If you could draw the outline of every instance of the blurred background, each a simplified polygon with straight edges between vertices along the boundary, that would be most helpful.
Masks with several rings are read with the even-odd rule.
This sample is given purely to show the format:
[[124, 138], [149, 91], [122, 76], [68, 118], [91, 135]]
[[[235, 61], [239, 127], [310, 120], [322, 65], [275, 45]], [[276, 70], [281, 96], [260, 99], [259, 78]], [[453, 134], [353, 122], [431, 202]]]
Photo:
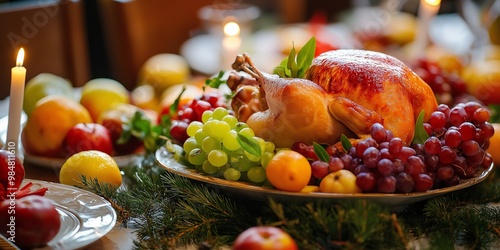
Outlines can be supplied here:
[[[47, 72], [67, 78], [75, 86], [81, 86], [91, 79], [103, 77], [115, 79], [131, 90], [137, 86], [139, 71], [146, 61], [156, 54], [165, 53], [179, 54], [187, 60], [193, 75], [209, 75], [225, 65], [221, 65], [219, 55], [213, 54], [213, 50], [220, 50], [220, 38], [209, 29], [214, 17], [201, 15], [201, 7], [212, 5], [225, 10], [242, 8], [240, 15], [246, 15], [240, 21], [243, 43], [239, 49], [254, 53], [256, 63], [266, 70], [272, 69], [272, 65], [264, 65], [279, 62], [291, 47], [293, 39], [299, 48], [301, 40], [307, 40], [311, 35], [311, 31], [304, 32], [303, 24], [318, 24], [329, 27], [319, 40], [331, 48], [360, 47], [375, 50], [391, 51], [392, 47], [386, 45], [399, 45], [398, 49], [413, 40], [417, 28], [414, 17], [418, 14], [419, 0], [394, 1], [388, 0], [357, 0], [345, 1], [299, 0], [290, 1], [244, 0], [229, 1], [223, 0], [175, 1], [151, 0], [67, 0], [56, 1], [44, 0], [10, 1], [0, 0], [0, 11], [0, 100], [8, 96], [10, 83], [10, 68], [14, 66], [18, 49], [23, 46], [26, 50], [25, 65], [27, 69], [27, 80], [41, 73]], [[454, 44], [456, 53], [469, 52], [474, 46], [490, 43], [488, 27], [484, 26], [486, 13], [498, 1], [482, 0], [473, 1], [467, 0], [458, 1], [446, 0], [441, 2], [438, 16], [454, 14], [436, 30], [445, 45]], [[398, 30], [399, 36], [370, 35], [368, 39], [363, 38], [358, 31], [372, 27], [374, 23], [380, 26], [374, 30], [379, 33], [389, 30]], [[390, 18], [386, 14], [394, 17], [394, 12], [405, 13], [405, 18]], [[362, 12], [367, 7], [371, 12]], [[463, 13], [466, 8], [472, 13]], [[317, 37], [322, 35], [313, 32]], [[379, 8], [376, 12], [373, 7]]]

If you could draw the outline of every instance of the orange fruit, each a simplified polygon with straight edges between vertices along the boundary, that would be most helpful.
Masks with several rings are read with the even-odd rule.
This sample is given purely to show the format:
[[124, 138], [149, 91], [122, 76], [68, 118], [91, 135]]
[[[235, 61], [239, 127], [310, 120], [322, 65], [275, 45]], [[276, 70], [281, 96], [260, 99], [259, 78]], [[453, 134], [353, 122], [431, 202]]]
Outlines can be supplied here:
[[64, 157], [63, 142], [66, 135], [70, 128], [79, 123], [87, 123], [92, 122], [89, 112], [81, 105], [76, 101], [67, 97], [59, 95], [53, 95], [42, 98], [38, 101], [34, 109], [28, 119], [22, 133], [22, 140], [23, 146], [27, 152], [36, 155], [51, 157]]
[[59, 179], [60, 183], [73, 186], [83, 187], [81, 180], [81, 176], [85, 176], [89, 180], [93, 180], [97, 179], [99, 183], [112, 185], [118, 188], [122, 183], [122, 176], [119, 168], [115, 160], [109, 155], [103, 152], [95, 150], [91, 150], [87, 151], [83, 151], [75, 154], [68, 158], [63, 165], [60, 171]]
[[492, 123], [493, 127], [494, 127], [495, 131], [494, 135], [489, 139], [490, 143], [488, 150], [487, 150], [491, 155], [493, 159], [494, 163], [497, 167], [500, 167], [500, 123]]
[[275, 156], [270, 160], [266, 168], [266, 176], [270, 183], [277, 189], [287, 191], [298, 192], [308, 185], [312, 173], [310, 165], [307, 159], [299, 153], [289, 149], [284, 149], [277, 152]]

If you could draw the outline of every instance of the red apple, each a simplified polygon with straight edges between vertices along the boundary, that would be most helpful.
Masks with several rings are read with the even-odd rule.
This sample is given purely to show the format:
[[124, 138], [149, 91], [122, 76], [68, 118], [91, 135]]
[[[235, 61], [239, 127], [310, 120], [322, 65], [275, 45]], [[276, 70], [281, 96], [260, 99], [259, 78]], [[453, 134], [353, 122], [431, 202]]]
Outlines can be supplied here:
[[44, 246], [58, 234], [61, 224], [60, 216], [52, 200], [36, 195], [32, 195], [20, 198], [16, 197], [0, 202], [0, 233], [13, 242], [19, 247], [25, 249]]
[[66, 151], [68, 157], [76, 153], [83, 151], [92, 150], [96, 150], [112, 155], [113, 153], [113, 145], [110, 134], [109, 130], [101, 124], [93, 123], [78, 123], [69, 130], [65, 137], [64, 144], [64, 148]]
[[2, 200], [1, 196], [2, 197], [6, 197], [7, 194], [17, 191], [25, 177], [25, 170], [23, 165], [19, 159], [15, 154], [15, 149], [9, 150], [9, 144], [5, 145], [6, 150], [0, 150], [0, 200]]
[[118, 119], [110, 118], [106, 118], [101, 121], [101, 124], [109, 130], [114, 149], [117, 155], [125, 155], [133, 153], [140, 148], [144, 143], [136, 137], [132, 136], [125, 142], [121, 143], [120, 144], [119, 139], [123, 130], [122, 127], [122, 121]]
[[110, 131], [111, 138], [116, 155], [124, 155], [133, 153], [139, 149], [143, 144], [142, 140], [141, 140], [136, 137], [132, 136], [127, 140], [123, 142], [118, 141], [122, 133], [123, 129], [122, 124], [123, 126], [124, 121], [130, 120], [134, 116], [135, 112], [139, 111], [144, 112], [137, 107], [133, 105], [127, 104], [122, 104], [110, 109], [106, 110], [100, 117], [97, 123], [101, 124], [105, 127]]
[[298, 248], [297, 244], [291, 236], [280, 228], [268, 226], [257, 226], [249, 228], [240, 234], [236, 239], [233, 245], [233, 250], [297, 250]]

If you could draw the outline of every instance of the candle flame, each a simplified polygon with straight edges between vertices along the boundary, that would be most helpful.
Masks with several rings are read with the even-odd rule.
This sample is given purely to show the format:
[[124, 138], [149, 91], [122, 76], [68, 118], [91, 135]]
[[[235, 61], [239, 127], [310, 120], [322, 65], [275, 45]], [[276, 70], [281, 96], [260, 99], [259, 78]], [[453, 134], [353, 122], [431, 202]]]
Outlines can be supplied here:
[[239, 35], [240, 31], [240, 29], [239, 25], [235, 22], [229, 22], [224, 25], [224, 34], [228, 36], [235, 36]]
[[16, 66], [21, 67], [23, 64], [24, 57], [25, 53], [23, 48], [20, 48], [19, 52], [18, 53], [16, 62]]
[[441, 2], [441, 0], [423, 0], [428, 4], [434, 6], [439, 6]]

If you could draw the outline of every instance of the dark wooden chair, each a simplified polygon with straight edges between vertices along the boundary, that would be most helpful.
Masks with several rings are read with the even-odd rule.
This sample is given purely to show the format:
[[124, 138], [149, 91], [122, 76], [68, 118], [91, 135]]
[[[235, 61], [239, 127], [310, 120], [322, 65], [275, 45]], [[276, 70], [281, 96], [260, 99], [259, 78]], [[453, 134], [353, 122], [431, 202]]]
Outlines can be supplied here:
[[9, 95], [10, 87], [10, 70], [15, 64], [17, 53], [20, 47], [24, 48], [26, 53], [24, 63], [27, 70], [26, 81], [41, 73], [52, 73], [68, 79], [76, 86], [82, 86], [90, 79], [88, 50], [86, 36], [83, 5], [81, 1], [75, 0], [65, 1], [29, 1], [5, 3], [0, 4], [0, 61], [0, 98], [2, 99]]
[[201, 24], [197, 14], [198, 10], [203, 6], [214, 3], [212, 0], [188, 1], [175, 1], [153, 0], [144, 1], [138, 0], [100, 0], [99, 5], [104, 33], [112, 76], [116, 80], [120, 82], [129, 89], [133, 89], [137, 83], [138, 72], [145, 61], [155, 54], [164, 53], [172, 53], [179, 54], [182, 43], [188, 39], [196, 29], [200, 28]]

